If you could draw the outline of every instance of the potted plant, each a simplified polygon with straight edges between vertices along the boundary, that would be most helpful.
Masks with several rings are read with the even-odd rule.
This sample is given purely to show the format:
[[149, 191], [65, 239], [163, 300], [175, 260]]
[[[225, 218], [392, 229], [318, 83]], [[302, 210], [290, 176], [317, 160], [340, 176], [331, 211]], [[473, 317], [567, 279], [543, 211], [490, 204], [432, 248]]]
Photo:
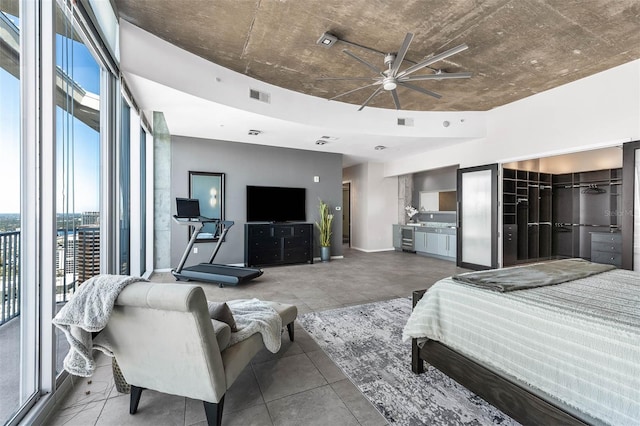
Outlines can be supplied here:
[[320, 253], [321, 261], [328, 262], [330, 258], [331, 235], [332, 235], [331, 229], [333, 218], [333, 214], [330, 213], [329, 206], [320, 199], [319, 200], [319, 221], [314, 223], [319, 230], [320, 240]]
[[414, 222], [414, 218], [419, 212], [416, 208], [410, 205], [409, 205], [405, 207], [405, 210], [409, 219], [410, 222]]

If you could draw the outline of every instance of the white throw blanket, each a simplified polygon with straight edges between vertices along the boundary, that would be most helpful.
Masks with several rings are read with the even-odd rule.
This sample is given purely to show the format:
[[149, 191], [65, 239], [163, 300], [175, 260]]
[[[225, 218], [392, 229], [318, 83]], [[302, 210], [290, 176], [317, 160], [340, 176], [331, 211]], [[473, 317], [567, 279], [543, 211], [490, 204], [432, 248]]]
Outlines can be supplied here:
[[254, 298], [250, 299], [232, 300], [227, 303], [233, 314], [238, 331], [231, 334], [229, 346], [237, 343], [248, 338], [255, 333], [261, 333], [264, 345], [270, 352], [275, 353], [279, 351], [281, 344], [282, 319], [272, 306], [267, 303]]
[[84, 377], [90, 377], [96, 368], [92, 353], [94, 349], [101, 349], [93, 345], [91, 333], [100, 331], [105, 327], [109, 320], [115, 301], [123, 288], [130, 283], [147, 280], [137, 277], [117, 275], [98, 275], [81, 284], [75, 293], [67, 303], [58, 313], [53, 320], [53, 324], [63, 331], [70, 345], [70, 349], [65, 358], [63, 364], [64, 368], [72, 374]]

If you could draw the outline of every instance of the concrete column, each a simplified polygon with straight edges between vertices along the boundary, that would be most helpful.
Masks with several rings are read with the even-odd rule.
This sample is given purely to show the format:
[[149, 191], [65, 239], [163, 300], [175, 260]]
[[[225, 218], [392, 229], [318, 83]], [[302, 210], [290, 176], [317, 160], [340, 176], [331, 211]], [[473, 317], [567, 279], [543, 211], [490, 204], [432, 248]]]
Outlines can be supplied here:
[[407, 174], [405, 175], [398, 176], [398, 224], [404, 225], [409, 220], [405, 210], [405, 206], [412, 205], [413, 181], [413, 174]]
[[154, 132], [154, 270], [161, 269], [167, 269], [171, 267], [171, 153], [171, 137], [168, 130], [164, 116], [162, 112], [154, 112], [153, 116], [154, 124], [153, 126]]

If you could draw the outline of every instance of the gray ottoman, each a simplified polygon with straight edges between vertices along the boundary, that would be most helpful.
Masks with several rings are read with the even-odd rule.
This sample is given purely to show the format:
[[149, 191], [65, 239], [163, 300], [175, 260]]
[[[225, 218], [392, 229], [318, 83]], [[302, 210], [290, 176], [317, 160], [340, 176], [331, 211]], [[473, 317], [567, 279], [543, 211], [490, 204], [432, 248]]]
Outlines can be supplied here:
[[271, 305], [276, 311], [280, 316], [282, 320], [282, 324], [287, 326], [289, 337], [291, 341], [294, 341], [294, 322], [297, 317], [297, 307], [293, 305], [270, 301], [264, 301]]

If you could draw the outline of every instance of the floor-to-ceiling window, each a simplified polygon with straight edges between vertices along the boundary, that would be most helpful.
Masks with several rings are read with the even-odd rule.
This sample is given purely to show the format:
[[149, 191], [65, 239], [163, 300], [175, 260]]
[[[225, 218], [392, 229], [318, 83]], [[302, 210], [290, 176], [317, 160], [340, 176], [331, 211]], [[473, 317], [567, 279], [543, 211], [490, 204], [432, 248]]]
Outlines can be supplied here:
[[147, 201], [146, 190], [147, 182], [146, 178], [147, 170], [146, 164], [147, 160], [146, 150], [147, 138], [147, 133], [141, 126], [140, 131], [140, 160], [139, 164], [140, 170], [140, 228], [139, 232], [140, 238], [140, 266], [139, 275], [142, 276], [146, 271], [146, 265], [147, 251], [146, 242], [147, 216]]
[[130, 265], [131, 213], [131, 177], [130, 173], [131, 141], [131, 109], [123, 97], [122, 102], [121, 119], [121, 132], [119, 152], [119, 259], [119, 273], [126, 275], [130, 274]]
[[17, 2], [0, 1], [0, 245], [0, 423], [5, 423], [13, 416], [27, 398], [35, 392], [35, 382], [21, 374], [22, 352], [20, 338], [25, 326], [21, 319], [21, 298], [22, 290], [20, 277], [21, 209], [21, 134], [20, 40], [21, 20]]
[[[0, 424], [42, 423], [41, 416], [56, 399], [55, 394], [65, 379], [62, 362], [68, 349], [67, 341], [50, 322], [57, 311], [87, 279], [99, 273], [118, 273], [118, 212], [115, 208], [121, 198], [119, 182], [119, 161], [126, 161], [126, 173], [130, 177], [144, 161], [133, 163], [117, 157], [120, 135], [116, 113], [120, 102], [115, 38], [106, 42], [99, 40], [93, 13], [85, 9], [95, 1], [77, 2], [73, 0], [36, 1], [30, 0], [0, 0], [0, 367]], [[117, 19], [102, 10], [104, 18], [117, 30]]]
[[[70, 9], [57, 7], [56, 27], [56, 200], [57, 243], [56, 262], [56, 300], [60, 305], [66, 302], [78, 286], [91, 277], [100, 273], [100, 249], [101, 245], [100, 222], [101, 183], [100, 178], [101, 152], [100, 143], [101, 68], [74, 27]], [[57, 332], [57, 353], [56, 372], [62, 372], [62, 361], [68, 349], [68, 345], [62, 333]]]

